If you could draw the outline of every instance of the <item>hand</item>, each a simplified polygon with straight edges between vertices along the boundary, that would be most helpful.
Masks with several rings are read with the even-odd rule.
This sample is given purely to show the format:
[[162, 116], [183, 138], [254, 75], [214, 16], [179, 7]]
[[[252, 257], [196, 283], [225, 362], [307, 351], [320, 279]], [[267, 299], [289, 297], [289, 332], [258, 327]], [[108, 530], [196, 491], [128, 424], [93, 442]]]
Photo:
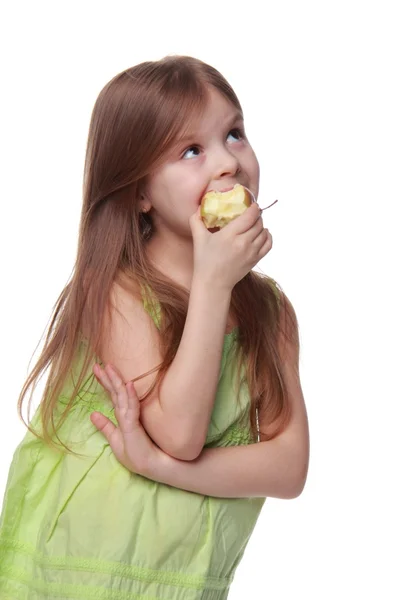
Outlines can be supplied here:
[[264, 229], [259, 205], [255, 202], [240, 215], [216, 233], [209, 232], [201, 219], [200, 208], [190, 217], [190, 225], [193, 237], [194, 251], [194, 276], [199, 276], [208, 283], [217, 284], [230, 290], [272, 249], [272, 237], [268, 229]]
[[90, 417], [92, 422], [107, 440], [118, 461], [129, 470], [144, 476], [148, 477], [151, 472], [151, 466], [160, 454], [165, 454], [153, 442], [144, 429], [139, 419], [140, 413], [140, 403], [132, 381], [125, 384], [115, 367], [108, 365], [103, 370], [100, 365], [94, 364], [93, 371], [97, 380], [109, 393], [115, 409], [115, 414], [119, 427], [114, 425], [106, 416], [98, 412], [91, 413]]

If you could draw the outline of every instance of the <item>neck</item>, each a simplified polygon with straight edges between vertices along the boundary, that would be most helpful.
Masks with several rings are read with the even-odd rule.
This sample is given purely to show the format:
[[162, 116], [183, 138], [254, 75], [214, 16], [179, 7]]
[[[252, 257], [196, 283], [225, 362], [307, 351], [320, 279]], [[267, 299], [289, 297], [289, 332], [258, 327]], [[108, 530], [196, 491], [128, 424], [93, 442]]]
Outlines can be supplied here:
[[[191, 237], [186, 238], [160, 232], [153, 236], [147, 243], [146, 253], [150, 260], [156, 268], [174, 282], [190, 291], [193, 274], [193, 243]], [[228, 333], [239, 324], [236, 319], [231, 313], [228, 318], [226, 333]]]
[[193, 243], [191, 237], [183, 238], [184, 237], [174, 235], [169, 232], [166, 236], [166, 232], [160, 231], [148, 241], [146, 252], [150, 260], [157, 269], [173, 281], [189, 290], [190, 290], [193, 273]]

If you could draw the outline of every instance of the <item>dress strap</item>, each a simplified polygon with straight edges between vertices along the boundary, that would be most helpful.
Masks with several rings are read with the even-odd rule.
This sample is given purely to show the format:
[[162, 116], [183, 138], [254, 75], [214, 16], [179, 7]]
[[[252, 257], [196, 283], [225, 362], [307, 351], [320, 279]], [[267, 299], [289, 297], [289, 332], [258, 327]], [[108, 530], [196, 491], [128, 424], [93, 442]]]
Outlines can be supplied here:
[[153, 320], [158, 329], [160, 329], [161, 323], [161, 309], [160, 305], [151, 289], [148, 285], [142, 284], [141, 287], [141, 293], [143, 301], [143, 306], [145, 310], [150, 316]]

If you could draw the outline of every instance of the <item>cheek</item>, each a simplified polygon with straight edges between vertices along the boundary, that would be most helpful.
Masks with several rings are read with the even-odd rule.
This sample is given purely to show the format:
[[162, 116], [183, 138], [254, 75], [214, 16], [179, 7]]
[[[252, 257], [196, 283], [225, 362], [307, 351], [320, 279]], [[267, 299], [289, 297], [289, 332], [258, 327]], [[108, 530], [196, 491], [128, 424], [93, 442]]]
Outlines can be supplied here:
[[259, 175], [260, 169], [259, 163], [256, 155], [252, 148], [251, 150], [250, 159], [252, 165], [252, 169], [254, 174]]
[[190, 169], [188, 168], [181, 171], [180, 175], [176, 178], [175, 182], [174, 195], [175, 199], [181, 203], [185, 203], [191, 206], [198, 203], [200, 197], [203, 191], [207, 186], [208, 182], [201, 178], [195, 171], [195, 169]]
[[154, 209], [165, 218], [171, 213], [176, 215], [182, 212], [182, 216], [186, 219], [186, 212], [192, 214], [196, 209], [203, 194], [206, 191], [208, 183], [199, 173], [198, 162], [191, 164], [183, 163], [166, 167], [150, 179], [148, 190], [148, 196], [153, 205]]
[[260, 175], [260, 166], [257, 158], [255, 154], [253, 152], [251, 157], [249, 161], [248, 172], [251, 178], [257, 186], [258, 187]]
[[147, 196], [155, 210], [162, 213], [166, 208], [167, 210], [174, 199], [175, 193], [174, 194], [175, 188], [174, 182], [170, 177], [160, 176], [156, 176], [151, 179], [147, 189]]

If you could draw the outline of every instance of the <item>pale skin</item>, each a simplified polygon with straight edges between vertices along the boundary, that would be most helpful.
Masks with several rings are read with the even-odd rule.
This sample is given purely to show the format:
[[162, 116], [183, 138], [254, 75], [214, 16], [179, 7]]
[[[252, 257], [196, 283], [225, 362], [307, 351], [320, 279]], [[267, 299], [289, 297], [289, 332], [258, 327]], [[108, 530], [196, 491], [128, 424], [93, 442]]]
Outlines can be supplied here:
[[109, 336], [104, 345], [101, 356], [105, 369], [96, 364], [93, 370], [98, 380], [110, 394], [118, 423], [117, 427], [101, 413], [92, 413], [91, 420], [106, 438], [117, 458], [127, 469], [154, 480], [201, 494], [223, 497], [266, 497], [293, 498], [301, 493], [307, 476], [309, 453], [308, 421], [299, 376], [299, 346], [280, 343], [284, 358], [285, 378], [293, 408], [293, 417], [286, 430], [273, 440], [247, 446], [203, 449], [214, 403], [225, 332], [235, 325], [230, 313], [232, 287], [272, 249], [272, 236], [263, 225], [258, 204], [253, 204], [239, 217], [217, 233], [210, 233], [203, 224], [198, 209], [202, 196], [210, 189], [223, 190], [242, 182], [258, 197], [259, 167], [255, 155], [243, 131], [243, 123], [235, 108], [217, 92], [213, 91], [206, 111], [194, 125], [193, 133], [172, 151], [161, 168], [151, 177], [145, 194], [141, 200], [143, 210], [150, 210], [156, 231], [146, 249], [153, 263], [174, 281], [190, 290], [188, 313], [180, 345], [161, 387], [142, 403], [138, 399], [148, 388], [154, 374], [132, 384], [130, 380], [161, 363], [158, 331], [140, 301], [131, 297], [119, 286], [114, 286], [113, 299], [116, 309], [108, 325]]

